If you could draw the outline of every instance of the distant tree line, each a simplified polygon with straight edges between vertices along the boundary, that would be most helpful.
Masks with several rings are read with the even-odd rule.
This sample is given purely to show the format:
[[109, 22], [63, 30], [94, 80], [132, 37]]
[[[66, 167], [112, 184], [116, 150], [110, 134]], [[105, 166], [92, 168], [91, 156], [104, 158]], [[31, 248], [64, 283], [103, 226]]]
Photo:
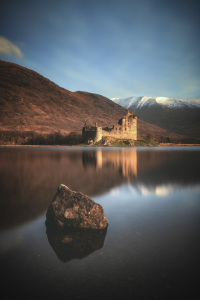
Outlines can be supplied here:
[[82, 136], [81, 133], [73, 132], [70, 133], [65, 135], [58, 132], [47, 134], [41, 134], [31, 131], [0, 131], [0, 145], [75, 145], [80, 144], [82, 140]]
[[156, 136], [152, 133], [148, 133], [146, 136], [146, 140], [150, 142], [167, 143], [184, 144], [200, 144], [200, 138], [191, 137], [177, 138], [168, 137], [160, 136]]
[[[47, 134], [40, 134], [33, 131], [0, 131], [0, 145], [77, 145], [82, 143], [82, 136], [81, 132], [72, 132], [68, 134], [62, 134], [58, 132]], [[151, 142], [163, 143], [190, 144], [200, 144], [200, 138], [184, 138], [180, 139], [160, 136], [159, 137], [149, 132], [146, 136], [145, 140]]]

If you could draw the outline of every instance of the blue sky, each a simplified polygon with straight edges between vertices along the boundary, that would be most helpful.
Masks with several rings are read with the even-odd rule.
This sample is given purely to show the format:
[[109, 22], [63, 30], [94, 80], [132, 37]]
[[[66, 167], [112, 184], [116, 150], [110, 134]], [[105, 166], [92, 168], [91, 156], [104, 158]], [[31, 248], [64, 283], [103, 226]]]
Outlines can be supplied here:
[[45, 0], [26, 1], [22, 0], [14, 1], [7, 0], [0, 3], [0, 59], [13, 62], [36, 71], [62, 87], [72, 91], [81, 90], [100, 94], [109, 98], [116, 97], [120, 98], [134, 96], [159, 96], [183, 99], [200, 98], [200, 6], [199, 1], [157, 0], [105, 0], [98, 1], [84, 0], [59, 0], [55, 1]]

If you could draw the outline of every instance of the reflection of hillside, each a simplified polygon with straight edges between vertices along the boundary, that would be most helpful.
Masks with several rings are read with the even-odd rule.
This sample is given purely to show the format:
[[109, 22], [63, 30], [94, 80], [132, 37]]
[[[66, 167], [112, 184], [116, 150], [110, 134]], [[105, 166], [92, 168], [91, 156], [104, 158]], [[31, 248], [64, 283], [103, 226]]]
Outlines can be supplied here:
[[88, 152], [88, 150], [74, 150], [59, 148], [0, 148], [0, 227], [8, 227], [23, 223], [36, 217], [45, 211], [53, 197], [59, 185], [63, 183], [73, 190], [82, 192], [90, 196], [102, 193], [119, 184], [124, 180], [122, 175], [106, 164], [103, 168], [95, 169], [93, 165], [87, 165], [86, 170], [82, 161], [82, 152]]
[[149, 149], [145, 150], [125, 149], [85, 149], [55, 148], [0, 148], [0, 228], [7, 227], [23, 223], [35, 218], [46, 210], [58, 187], [62, 183], [66, 185], [73, 190], [81, 192], [89, 196], [92, 196], [104, 193], [112, 188], [117, 186], [128, 180], [132, 182], [136, 187], [143, 185], [154, 189], [157, 186], [172, 185], [186, 185], [195, 182], [200, 182], [200, 157], [198, 151], [170, 151]]
[[106, 238], [107, 228], [103, 230], [81, 229], [62, 229], [64, 228], [55, 229], [47, 227], [47, 231], [46, 231], [49, 243], [61, 261], [66, 262], [73, 259], [81, 259], [87, 256], [93, 252], [102, 248], [104, 244], [105, 236]]

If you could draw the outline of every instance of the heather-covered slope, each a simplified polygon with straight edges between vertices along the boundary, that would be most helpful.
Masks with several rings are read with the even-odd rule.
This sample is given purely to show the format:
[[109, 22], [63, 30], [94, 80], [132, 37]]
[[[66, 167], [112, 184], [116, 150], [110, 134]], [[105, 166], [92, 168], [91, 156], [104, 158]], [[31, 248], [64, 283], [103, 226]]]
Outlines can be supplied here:
[[[81, 91], [73, 92], [60, 87], [46, 78], [31, 70], [12, 63], [6, 62], [0, 60], [0, 132], [11, 132], [12, 139], [14, 139], [16, 143], [20, 143], [17, 138], [21, 132], [26, 135], [24, 132], [30, 131], [41, 134], [59, 132], [63, 134], [74, 131], [81, 131], [86, 119], [88, 125], [93, 125], [97, 122], [98, 125], [104, 127], [112, 127], [122, 116], [126, 114], [127, 110], [109, 99], [100, 95]], [[155, 125], [150, 124], [138, 118], [138, 139], [145, 139], [148, 133], [152, 133], [157, 137], [167, 137], [180, 139], [183, 137], [169, 132]], [[8, 141], [10, 137], [7, 137], [3, 140]]]
[[0, 126], [1, 130], [34, 131], [43, 133], [47, 133], [61, 131], [61, 133], [81, 130], [86, 119], [89, 124], [95, 124], [95, 122], [102, 126], [111, 126], [115, 123], [126, 113], [125, 109], [107, 98], [100, 95], [84, 92], [72, 92], [60, 87], [46, 78], [31, 70], [9, 62], [0, 61]]

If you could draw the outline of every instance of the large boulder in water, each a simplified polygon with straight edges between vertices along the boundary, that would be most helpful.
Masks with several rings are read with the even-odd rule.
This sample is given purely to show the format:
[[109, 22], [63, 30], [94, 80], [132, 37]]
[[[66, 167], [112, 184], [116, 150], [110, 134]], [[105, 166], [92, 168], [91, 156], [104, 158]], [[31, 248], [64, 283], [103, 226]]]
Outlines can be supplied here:
[[50, 224], [56, 224], [60, 226], [63, 226], [77, 228], [82, 228], [103, 229], [108, 226], [108, 223], [102, 207], [100, 204], [98, 204], [87, 196], [79, 192], [72, 191], [65, 185], [61, 184], [58, 189], [51, 203], [48, 208], [46, 215], [46, 221], [47, 225]]

